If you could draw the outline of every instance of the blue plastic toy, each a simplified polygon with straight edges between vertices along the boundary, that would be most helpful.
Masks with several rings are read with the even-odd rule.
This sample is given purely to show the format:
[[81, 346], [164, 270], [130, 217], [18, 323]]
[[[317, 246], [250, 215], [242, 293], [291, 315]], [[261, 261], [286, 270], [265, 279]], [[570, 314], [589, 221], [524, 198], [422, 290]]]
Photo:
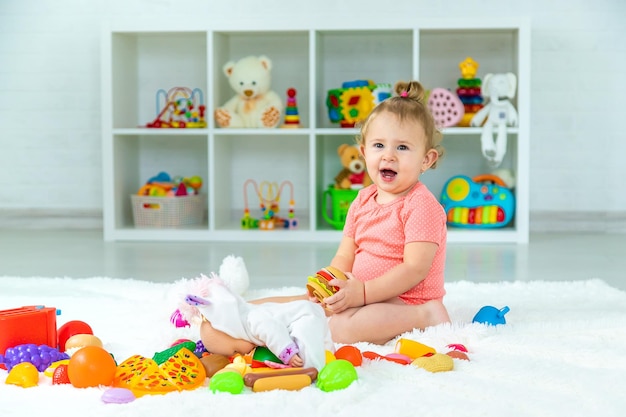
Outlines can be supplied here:
[[458, 175], [451, 178], [444, 184], [440, 201], [446, 213], [448, 225], [469, 228], [492, 228], [503, 227], [510, 223], [513, 218], [515, 205], [515, 199], [513, 194], [500, 177], [486, 173], [472, 178], [462, 175]]
[[500, 309], [492, 306], [483, 306], [474, 317], [472, 322], [477, 323], [489, 324], [490, 325], [506, 324], [505, 315], [511, 310], [507, 305]]

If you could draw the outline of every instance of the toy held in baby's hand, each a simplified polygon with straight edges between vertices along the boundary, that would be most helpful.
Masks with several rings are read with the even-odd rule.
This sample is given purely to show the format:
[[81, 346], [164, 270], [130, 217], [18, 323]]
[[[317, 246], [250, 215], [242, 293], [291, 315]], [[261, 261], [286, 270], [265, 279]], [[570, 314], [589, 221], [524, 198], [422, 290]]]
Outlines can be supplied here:
[[338, 291], [338, 288], [328, 284], [333, 279], [347, 280], [346, 275], [338, 269], [331, 266], [328, 266], [318, 271], [315, 276], [309, 276], [306, 285], [309, 296], [317, 298], [324, 305], [324, 299]]
[[272, 62], [267, 56], [247, 56], [236, 62], [230, 61], [224, 65], [223, 70], [228, 79], [229, 83], [236, 95], [222, 106], [216, 109], [214, 115], [217, 126], [224, 128], [273, 128], [278, 126], [282, 118], [283, 104], [277, 93], [271, 90], [271, 76]]

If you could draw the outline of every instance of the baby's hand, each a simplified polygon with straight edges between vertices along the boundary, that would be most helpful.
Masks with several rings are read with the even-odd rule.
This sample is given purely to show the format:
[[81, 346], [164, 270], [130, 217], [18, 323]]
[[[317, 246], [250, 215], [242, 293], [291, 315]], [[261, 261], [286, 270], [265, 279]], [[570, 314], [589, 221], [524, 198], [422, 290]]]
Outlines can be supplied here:
[[302, 367], [304, 364], [303, 360], [302, 360], [298, 354], [296, 354], [290, 359], [289, 364], [290, 366], [295, 367]]
[[339, 288], [339, 290], [333, 295], [328, 297], [324, 300], [327, 308], [329, 310], [333, 313], [339, 313], [349, 308], [363, 306], [364, 283], [355, 278], [351, 273], [346, 273], [348, 280], [333, 279], [328, 283]]

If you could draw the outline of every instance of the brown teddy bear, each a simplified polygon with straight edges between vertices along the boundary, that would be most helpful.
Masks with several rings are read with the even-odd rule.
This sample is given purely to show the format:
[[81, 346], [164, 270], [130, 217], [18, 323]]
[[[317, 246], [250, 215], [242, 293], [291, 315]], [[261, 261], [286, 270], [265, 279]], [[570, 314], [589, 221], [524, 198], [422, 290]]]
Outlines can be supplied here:
[[367, 173], [365, 162], [357, 146], [353, 145], [343, 144], [339, 146], [337, 151], [341, 161], [343, 168], [335, 178], [335, 187], [338, 189], [357, 189], [365, 187], [372, 183], [371, 179]]

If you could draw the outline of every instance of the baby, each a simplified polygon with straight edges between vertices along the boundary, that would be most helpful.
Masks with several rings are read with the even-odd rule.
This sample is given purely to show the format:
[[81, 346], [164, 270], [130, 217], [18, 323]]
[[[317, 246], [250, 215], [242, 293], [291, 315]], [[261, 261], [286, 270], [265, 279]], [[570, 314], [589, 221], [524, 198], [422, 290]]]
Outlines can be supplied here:
[[319, 370], [325, 365], [325, 350], [335, 351], [324, 311], [321, 306], [306, 300], [301, 300], [285, 303], [250, 304], [237, 294], [232, 291], [214, 274], [209, 280], [206, 276], [205, 297], [201, 297], [194, 294], [188, 294], [185, 299], [188, 304], [196, 308], [203, 317], [201, 328], [201, 340], [208, 351], [225, 355], [247, 354], [257, 346], [265, 346], [285, 364], [296, 367], [314, 367]]

